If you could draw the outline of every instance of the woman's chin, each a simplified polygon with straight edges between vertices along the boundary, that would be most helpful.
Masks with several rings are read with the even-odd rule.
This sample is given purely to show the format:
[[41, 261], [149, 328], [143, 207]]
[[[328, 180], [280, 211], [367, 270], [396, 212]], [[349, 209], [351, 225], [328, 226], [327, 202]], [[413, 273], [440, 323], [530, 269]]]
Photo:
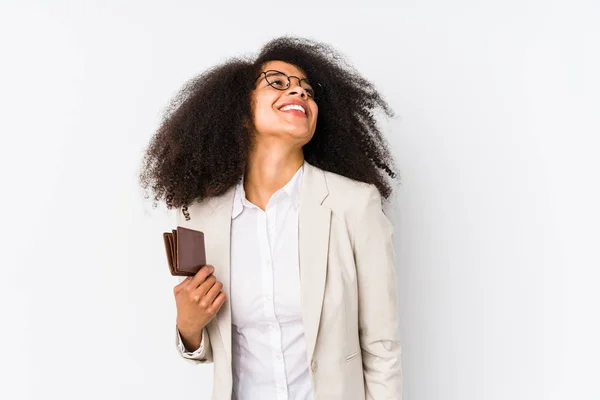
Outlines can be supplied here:
[[309, 131], [304, 130], [302, 131], [295, 131], [287, 132], [288, 137], [296, 142], [298, 141], [307, 142], [312, 138], [313, 134]]
[[281, 132], [291, 137], [301, 138], [304, 137], [312, 136], [313, 132], [306, 124], [289, 124], [282, 127]]
[[305, 127], [299, 127], [295, 126], [291, 127], [288, 125], [280, 128], [282, 129], [274, 129], [271, 127], [268, 132], [262, 131], [264, 132], [258, 131], [259, 136], [269, 137], [276, 137], [282, 140], [289, 141], [296, 143], [299, 141], [304, 142], [308, 142], [312, 137], [314, 133], [312, 130], [309, 130]]

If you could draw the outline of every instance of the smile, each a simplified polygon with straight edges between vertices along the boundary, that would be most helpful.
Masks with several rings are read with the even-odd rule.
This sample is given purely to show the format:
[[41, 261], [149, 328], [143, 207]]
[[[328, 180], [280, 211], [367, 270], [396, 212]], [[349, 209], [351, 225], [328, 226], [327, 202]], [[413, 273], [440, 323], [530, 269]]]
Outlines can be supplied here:
[[298, 104], [289, 104], [282, 106], [279, 110], [284, 112], [295, 111], [300, 112], [305, 115], [306, 115], [306, 111], [304, 107]]

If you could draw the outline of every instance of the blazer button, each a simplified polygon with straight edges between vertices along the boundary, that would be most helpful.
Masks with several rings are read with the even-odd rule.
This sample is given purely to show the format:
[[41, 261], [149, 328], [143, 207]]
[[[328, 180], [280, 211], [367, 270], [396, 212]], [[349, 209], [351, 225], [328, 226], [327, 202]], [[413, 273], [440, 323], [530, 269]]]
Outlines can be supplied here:
[[317, 362], [314, 360], [312, 360], [311, 365], [311, 369], [314, 373], [317, 369]]

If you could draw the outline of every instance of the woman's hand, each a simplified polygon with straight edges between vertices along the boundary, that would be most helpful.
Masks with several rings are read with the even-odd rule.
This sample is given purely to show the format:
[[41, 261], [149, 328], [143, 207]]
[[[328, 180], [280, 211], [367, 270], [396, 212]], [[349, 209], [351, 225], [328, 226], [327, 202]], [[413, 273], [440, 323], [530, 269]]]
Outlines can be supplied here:
[[208, 265], [203, 267], [192, 277], [188, 277], [180, 283], [174, 287], [174, 292], [177, 310], [177, 326], [185, 347], [194, 350], [200, 346], [202, 330], [216, 314], [223, 304], [225, 300], [225, 295], [221, 290], [223, 286], [221, 282], [218, 282], [213, 274], [214, 270], [214, 266]]

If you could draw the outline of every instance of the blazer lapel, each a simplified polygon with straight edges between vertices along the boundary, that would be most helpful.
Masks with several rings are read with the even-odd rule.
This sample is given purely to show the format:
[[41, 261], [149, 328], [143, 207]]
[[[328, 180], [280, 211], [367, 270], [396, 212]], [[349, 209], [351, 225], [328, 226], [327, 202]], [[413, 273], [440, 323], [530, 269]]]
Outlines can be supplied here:
[[231, 364], [232, 358], [231, 313], [230, 288], [230, 251], [231, 229], [231, 220], [233, 200], [236, 187], [232, 188], [222, 196], [208, 200], [209, 204], [213, 209], [210, 220], [210, 225], [206, 226], [205, 235], [205, 241], [208, 263], [214, 266], [215, 270], [214, 274], [218, 281], [222, 282], [223, 286], [222, 290], [227, 296], [225, 302], [215, 317], [217, 321], [225, 350]]
[[329, 193], [327, 187], [323, 171], [305, 162], [300, 198], [299, 221], [299, 245], [302, 305], [302, 310], [308, 359], [312, 359], [317, 337], [323, 301], [327, 269], [331, 210], [321, 205]]

